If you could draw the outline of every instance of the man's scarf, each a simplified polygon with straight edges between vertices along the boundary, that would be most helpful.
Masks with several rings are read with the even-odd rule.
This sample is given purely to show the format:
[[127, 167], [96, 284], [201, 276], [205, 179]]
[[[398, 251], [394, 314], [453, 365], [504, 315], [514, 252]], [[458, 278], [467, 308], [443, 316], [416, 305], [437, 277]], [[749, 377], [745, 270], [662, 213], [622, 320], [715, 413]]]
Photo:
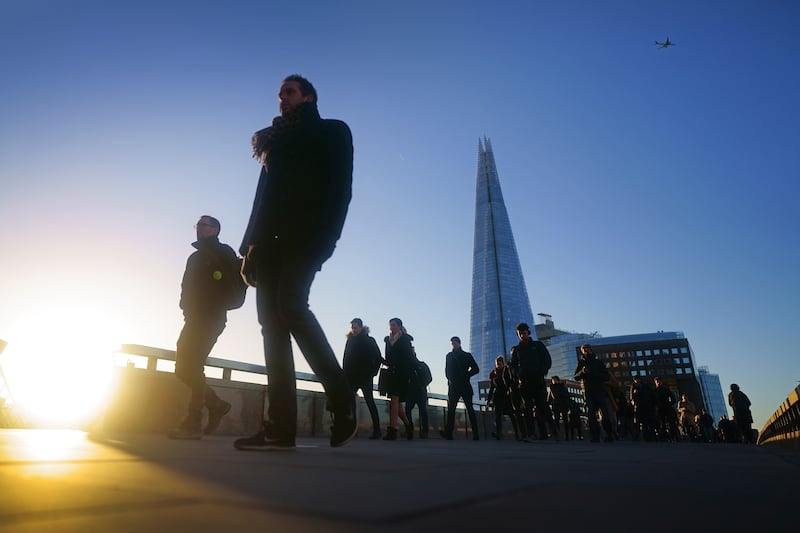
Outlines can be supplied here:
[[285, 114], [274, 118], [271, 126], [257, 131], [252, 137], [253, 157], [266, 167], [268, 155], [273, 146], [282, 139], [285, 134], [301, 125], [311, 121], [320, 119], [316, 104], [316, 102], [305, 102]]

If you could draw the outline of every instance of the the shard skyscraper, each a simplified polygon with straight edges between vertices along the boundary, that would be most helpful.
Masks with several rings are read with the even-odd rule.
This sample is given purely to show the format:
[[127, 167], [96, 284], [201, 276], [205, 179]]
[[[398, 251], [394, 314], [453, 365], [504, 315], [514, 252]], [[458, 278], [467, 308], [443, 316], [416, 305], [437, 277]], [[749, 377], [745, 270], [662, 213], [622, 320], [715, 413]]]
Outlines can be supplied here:
[[479, 140], [474, 238], [470, 328], [470, 349], [480, 368], [480, 373], [472, 378], [473, 389], [478, 392], [477, 382], [487, 380], [498, 354], [508, 356], [511, 348], [518, 343], [515, 327], [520, 321], [530, 324], [532, 336], [536, 338], [533, 315], [509, 219], [500, 185], [490, 139]]

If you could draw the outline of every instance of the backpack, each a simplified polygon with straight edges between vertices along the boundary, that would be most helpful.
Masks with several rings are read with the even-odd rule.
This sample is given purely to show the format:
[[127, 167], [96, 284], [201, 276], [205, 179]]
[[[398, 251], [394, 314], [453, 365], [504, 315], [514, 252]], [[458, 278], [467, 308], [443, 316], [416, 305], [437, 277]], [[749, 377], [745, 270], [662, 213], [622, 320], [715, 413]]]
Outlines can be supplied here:
[[215, 280], [223, 284], [223, 299], [226, 310], [232, 310], [240, 308], [244, 303], [246, 296], [246, 291], [247, 287], [240, 273], [242, 264], [242, 259], [234, 255], [233, 257], [220, 257], [223, 269], [214, 271], [213, 275]]
[[427, 387], [432, 381], [432, 374], [430, 369], [428, 365], [423, 361], [417, 361], [415, 367], [414, 371], [417, 384], [421, 387]]

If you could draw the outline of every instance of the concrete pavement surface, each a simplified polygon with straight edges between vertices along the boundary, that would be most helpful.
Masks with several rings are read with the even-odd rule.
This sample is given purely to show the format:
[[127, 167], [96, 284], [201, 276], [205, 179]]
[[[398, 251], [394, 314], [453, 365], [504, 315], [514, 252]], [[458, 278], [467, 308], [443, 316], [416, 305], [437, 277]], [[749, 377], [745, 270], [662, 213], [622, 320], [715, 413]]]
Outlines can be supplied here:
[[331, 449], [324, 438], [299, 439], [296, 452], [237, 451], [231, 446], [235, 437], [211, 436], [199, 441], [175, 441], [155, 434], [97, 435], [67, 430], [0, 430], [0, 531], [110, 533], [297, 531], [534, 531], [543, 527], [571, 531], [797, 531], [796, 506], [800, 476], [800, 451], [738, 445], [559, 442], [472, 441], [439, 439], [387, 442], [357, 438], [344, 448]]

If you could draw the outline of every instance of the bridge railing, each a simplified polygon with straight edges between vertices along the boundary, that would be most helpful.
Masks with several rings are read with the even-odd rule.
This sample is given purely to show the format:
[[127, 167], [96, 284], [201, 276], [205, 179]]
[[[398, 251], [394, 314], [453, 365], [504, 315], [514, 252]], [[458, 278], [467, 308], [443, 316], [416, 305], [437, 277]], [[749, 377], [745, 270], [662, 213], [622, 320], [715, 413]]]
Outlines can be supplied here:
[[794, 447], [800, 447], [800, 385], [789, 394], [787, 398], [778, 408], [763, 427], [759, 435], [758, 444], [779, 444]]
[[[176, 351], [135, 344], [123, 344], [115, 354], [115, 362], [120, 366], [128, 362], [135, 365], [135, 361], [130, 359], [132, 355], [134, 359], [140, 358], [145, 361], [144, 365], [147, 370], [154, 371], [158, 370], [167, 371], [173, 371], [176, 358]], [[214, 369], [219, 369], [219, 376], [212, 376], [227, 381], [236, 381], [266, 384], [266, 369], [265, 365], [254, 364], [213, 357], [208, 357], [206, 362], [207, 374], [209, 368], [214, 374]], [[320, 381], [314, 373], [309, 373], [296, 371], [296, 379], [298, 383], [298, 388], [315, 391], [322, 391]], [[433, 405], [446, 405], [448, 395], [431, 392], [427, 392], [429, 403]], [[477, 411], [486, 403], [482, 401], [477, 401], [473, 404]], [[373, 390], [377, 391], [377, 385], [373, 385]]]

